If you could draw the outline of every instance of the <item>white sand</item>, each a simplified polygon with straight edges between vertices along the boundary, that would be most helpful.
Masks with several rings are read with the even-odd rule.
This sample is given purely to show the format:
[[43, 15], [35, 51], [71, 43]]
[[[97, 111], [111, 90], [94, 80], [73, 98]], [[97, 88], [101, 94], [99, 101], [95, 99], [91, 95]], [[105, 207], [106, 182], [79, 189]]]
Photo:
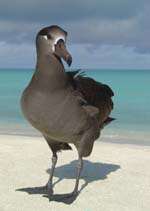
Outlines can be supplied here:
[[[50, 161], [51, 153], [44, 139], [31, 137], [0, 135], [0, 211], [68, 211], [142, 211], [150, 211], [150, 147], [146, 146], [126, 145], [115, 144], [100, 142], [95, 143], [94, 149], [91, 156], [85, 159], [85, 163], [81, 181], [80, 182], [80, 188], [83, 188], [76, 199], [66, 200], [60, 198], [61, 194], [72, 192], [74, 185], [75, 168], [77, 155], [76, 151], [64, 151], [59, 154], [59, 158], [55, 174], [54, 181], [61, 180], [54, 186], [54, 192], [55, 196], [49, 201], [46, 194], [39, 188], [34, 188], [45, 185], [49, 176], [47, 172], [50, 166]], [[24, 189], [21, 191], [16, 191], [16, 189]]]

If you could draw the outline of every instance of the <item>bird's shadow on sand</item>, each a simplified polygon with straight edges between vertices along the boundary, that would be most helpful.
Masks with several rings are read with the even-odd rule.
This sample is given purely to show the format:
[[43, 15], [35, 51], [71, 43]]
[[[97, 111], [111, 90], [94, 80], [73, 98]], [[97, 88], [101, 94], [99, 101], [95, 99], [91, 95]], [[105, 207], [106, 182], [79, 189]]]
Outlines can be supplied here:
[[[106, 179], [109, 174], [119, 169], [120, 167], [119, 165], [106, 163], [97, 163], [99, 162], [94, 163], [90, 161], [86, 160], [84, 160], [84, 167], [80, 178], [82, 178], [85, 182], [81, 187], [78, 192], [78, 196], [80, 193], [88, 184], [98, 180], [102, 180]], [[78, 197], [76, 196], [68, 197], [67, 198], [68, 194], [54, 194], [53, 196], [49, 197], [46, 189], [45, 186], [42, 186], [38, 187], [30, 187], [18, 189], [15, 191], [19, 191], [26, 192], [29, 194], [40, 194], [44, 196], [45, 197], [49, 198], [50, 201], [54, 201], [61, 202], [68, 204], [70, 204]], [[58, 178], [58, 179], [55, 183], [54, 181], [53, 187], [59, 182], [63, 180], [64, 179], [74, 179], [76, 178], [76, 174], [75, 170], [76, 170], [77, 161], [72, 161], [71, 163], [58, 167], [55, 170], [54, 176]], [[48, 168], [47, 173], [50, 174], [50, 169], [49, 170]]]

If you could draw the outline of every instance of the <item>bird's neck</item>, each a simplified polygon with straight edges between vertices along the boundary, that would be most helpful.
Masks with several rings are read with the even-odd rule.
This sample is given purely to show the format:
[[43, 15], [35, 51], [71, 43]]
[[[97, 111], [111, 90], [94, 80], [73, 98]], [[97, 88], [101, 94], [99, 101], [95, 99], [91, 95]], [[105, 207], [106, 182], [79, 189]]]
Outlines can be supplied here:
[[50, 86], [54, 88], [56, 87], [59, 88], [57, 87], [63, 88], [61, 87], [66, 86], [67, 81], [67, 77], [65, 72], [63, 64], [59, 58], [52, 54], [38, 54], [37, 57], [36, 71], [35, 73], [37, 80], [38, 78], [39, 83], [42, 83], [44, 88], [44, 86], [46, 86], [50, 87]]
[[50, 71], [55, 73], [55, 70], [53, 69], [57, 69], [57, 68], [61, 70], [64, 70], [64, 67], [62, 62], [60, 58], [52, 53], [48, 53], [50, 52], [46, 53], [38, 53], [37, 55], [37, 59], [36, 68], [37, 66], [38, 70], [44, 71], [43, 70], [51, 69], [52, 70]]

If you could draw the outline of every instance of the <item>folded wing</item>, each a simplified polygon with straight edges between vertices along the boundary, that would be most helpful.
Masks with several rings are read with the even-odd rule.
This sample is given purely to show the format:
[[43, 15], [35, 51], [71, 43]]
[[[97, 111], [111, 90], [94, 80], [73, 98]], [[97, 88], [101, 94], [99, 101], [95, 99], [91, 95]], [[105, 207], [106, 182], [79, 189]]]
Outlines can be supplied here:
[[78, 71], [67, 72], [68, 78], [70, 82], [74, 89], [82, 95], [86, 103], [85, 104], [93, 106], [99, 109], [100, 117], [100, 125], [103, 126], [107, 125], [108, 124], [112, 121], [115, 119], [110, 117], [109, 116], [113, 108], [113, 103], [112, 98], [114, 95], [113, 91], [112, 90], [108, 85], [98, 82], [93, 79], [89, 77], [85, 77], [84, 72], [81, 72], [81, 70], [76, 70]]

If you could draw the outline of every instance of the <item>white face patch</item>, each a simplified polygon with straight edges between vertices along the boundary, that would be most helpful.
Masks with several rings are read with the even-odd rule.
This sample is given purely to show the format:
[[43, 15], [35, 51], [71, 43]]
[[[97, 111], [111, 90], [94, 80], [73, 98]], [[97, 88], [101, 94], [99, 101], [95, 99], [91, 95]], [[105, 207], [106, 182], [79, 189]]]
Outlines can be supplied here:
[[60, 36], [56, 38], [54, 42], [54, 45], [56, 45], [59, 40], [62, 39], [65, 43], [65, 37], [61, 36]]
[[[52, 45], [52, 49], [53, 53], [55, 50], [55, 46], [60, 39], [62, 39], [65, 43], [66, 41], [66, 40], [64, 36], [59, 36], [57, 37], [56, 37]], [[46, 40], [48, 40], [48, 39], [47, 35], [45, 35], [42, 37]]]
[[48, 40], [47, 36], [45, 36], [47, 35], [43, 36], [46, 40]]
[[60, 39], [62, 39], [65, 43], [66, 41], [66, 40], [64, 36], [58, 36], [60, 37], [56, 37], [56, 40], [55, 38], [54, 43], [52, 47], [53, 53], [55, 50], [55, 46]]

